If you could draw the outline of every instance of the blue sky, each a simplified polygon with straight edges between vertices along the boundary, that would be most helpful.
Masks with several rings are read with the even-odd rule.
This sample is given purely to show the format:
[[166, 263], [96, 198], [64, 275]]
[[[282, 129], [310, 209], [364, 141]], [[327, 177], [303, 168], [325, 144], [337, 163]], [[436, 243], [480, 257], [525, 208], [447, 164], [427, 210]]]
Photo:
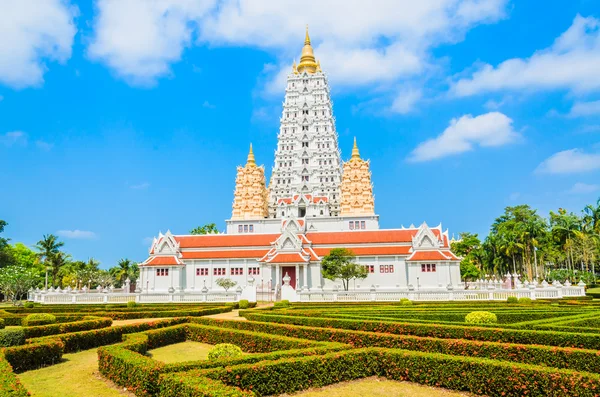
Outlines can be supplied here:
[[348, 159], [354, 135], [363, 156], [371, 160], [377, 211], [383, 228], [442, 222], [453, 233], [472, 231], [485, 235], [491, 222], [509, 205], [528, 203], [544, 214], [561, 206], [577, 212], [600, 196], [600, 3], [593, 0], [551, 0], [543, 2], [496, 0], [385, 1], [301, 2], [244, 1], [132, 0], [115, 1], [6, 0], [0, 3], [0, 218], [9, 222], [5, 235], [30, 246], [47, 233], [59, 234], [66, 243], [65, 249], [78, 259], [97, 258], [107, 268], [123, 257], [144, 261], [151, 237], [162, 231], [185, 233], [197, 225], [215, 221], [222, 231], [231, 211], [236, 166], [245, 162], [249, 142], [253, 143], [257, 160], [271, 170], [283, 95], [282, 82], [303, 43], [305, 24], [309, 24], [316, 55], [330, 80], [342, 156]]

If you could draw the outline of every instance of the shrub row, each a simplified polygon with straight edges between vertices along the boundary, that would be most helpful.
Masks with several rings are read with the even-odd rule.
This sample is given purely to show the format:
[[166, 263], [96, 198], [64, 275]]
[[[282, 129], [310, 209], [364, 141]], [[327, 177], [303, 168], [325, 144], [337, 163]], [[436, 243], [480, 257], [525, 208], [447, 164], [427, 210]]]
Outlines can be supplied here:
[[8, 361], [4, 358], [4, 352], [0, 349], [0, 396], [22, 397], [29, 396], [29, 394], [25, 388], [20, 382], [18, 378], [13, 371], [13, 369]]
[[64, 344], [61, 341], [55, 340], [53, 341], [48, 341], [32, 344], [28, 344], [6, 348], [4, 352], [7, 361], [12, 365], [13, 369], [17, 373], [38, 368], [59, 362], [62, 357]]
[[34, 313], [28, 315], [22, 319], [22, 325], [27, 327], [28, 326], [38, 326], [51, 324], [56, 323], [57, 319], [53, 314], [45, 313]]
[[39, 326], [27, 327], [23, 328], [26, 338], [34, 338], [58, 334], [62, 334], [89, 330], [110, 327], [112, 324], [112, 319], [108, 318], [104, 318], [90, 317], [90, 319], [80, 321], [54, 324]]
[[449, 339], [461, 339], [526, 344], [535, 344], [566, 347], [584, 348], [600, 350], [600, 335], [550, 331], [493, 328], [489, 327], [470, 327], [440, 324], [406, 323], [393, 322], [326, 318], [312, 318], [288, 316], [271, 314], [260, 314], [256, 312], [244, 312], [243, 314], [248, 320], [320, 327], [326, 327], [375, 332], [421, 336]]
[[121, 342], [124, 334], [136, 333], [156, 328], [166, 327], [187, 322], [187, 318], [171, 318], [173, 319], [160, 320], [152, 322], [110, 327], [96, 330], [83, 331], [65, 334], [61, 334], [37, 338], [28, 339], [27, 343], [34, 343], [58, 340], [64, 344], [64, 352], [67, 353], [79, 351], [115, 343]]
[[[239, 346], [246, 352], [271, 352], [279, 350], [318, 347], [324, 347], [328, 344], [260, 333], [192, 324], [185, 324], [126, 336], [125, 341], [120, 344], [98, 348], [99, 371], [106, 377], [121, 386], [126, 387], [138, 396], [145, 396], [152, 395], [157, 391], [159, 373], [199, 367], [206, 365], [206, 360], [202, 363], [192, 362], [168, 365], [155, 361], [144, 355], [148, 350], [166, 345], [190, 340], [213, 344], [224, 343], [232, 343]], [[265, 358], [265, 355], [260, 358], [249, 356], [243, 358], [235, 359], [239, 362], [252, 362]], [[223, 365], [230, 362], [222, 359], [221, 361], [212, 361], [213, 365]], [[347, 347], [339, 344], [331, 344], [332, 348], [339, 349]], [[300, 353], [305, 350], [295, 350]]]
[[280, 324], [208, 319], [193, 319], [192, 321], [213, 326], [226, 327], [314, 340], [325, 341], [333, 341], [359, 348], [372, 347], [383, 347], [464, 356], [479, 357], [548, 366], [556, 368], [565, 368], [596, 373], [600, 373], [600, 355], [594, 350], [566, 348], [547, 346], [475, 341], [460, 339], [448, 339], [402, 335], [398, 335], [337, 329], [296, 326], [292, 327]]
[[320, 356], [289, 359], [240, 365], [208, 370], [197, 370], [161, 375], [159, 397], [224, 396], [254, 396], [275, 395], [302, 390], [311, 387], [320, 387], [335, 383], [372, 376], [383, 376], [396, 380], [406, 380], [432, 386], [441, 387], [495, 397], [547, 396], [554, 397], [563, 396], [584, 397], [597, 395], [600, 387], [600, 376], [542, 367], [483, 359], [452, 356], [390, 349], [358, 349]]
[[16, 328], [12, 329], [0, 329], [0, 347], [7, 347], [21, 345], [25, 343], [25, 333], [23, 328]]
[[5, 323], [4, 319], [0, 318], [0, 329], [6, 328], [5, 327]]

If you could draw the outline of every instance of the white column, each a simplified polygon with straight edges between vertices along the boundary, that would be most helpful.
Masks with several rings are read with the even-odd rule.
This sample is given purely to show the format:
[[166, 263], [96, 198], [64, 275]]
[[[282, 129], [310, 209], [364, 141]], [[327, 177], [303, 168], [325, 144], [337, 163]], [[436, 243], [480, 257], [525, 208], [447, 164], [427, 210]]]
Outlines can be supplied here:
[[308, 272], [309, 264], [305, 264], [303, 268], [303, 287], [309, 288], [308, 287], [308, 282], [307, 284], [308, 276]]
[[275, 265], [276, 267], [276, 275], [275, 286], [280, 285], [281, 280], [280, 279], [280, 267], [279, 265]]
[[295, 289], [298, 289], [299, 287], [299, 282], [300, 278], [299, 271], [299, 266], [297, 263], [295, 266], [295, 287], [296, 285]]

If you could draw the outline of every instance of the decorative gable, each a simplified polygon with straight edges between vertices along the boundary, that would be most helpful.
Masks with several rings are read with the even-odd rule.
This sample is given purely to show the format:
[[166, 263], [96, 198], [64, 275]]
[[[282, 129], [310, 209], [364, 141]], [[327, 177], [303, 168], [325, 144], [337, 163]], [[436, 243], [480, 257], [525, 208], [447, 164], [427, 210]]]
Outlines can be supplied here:
[[440, 248], [441, 244], [439, 239], [433, 232], [431, 228], [424, 222], [419, 228], [417, 233], [412, 239], [413, 250], [427, 250]]

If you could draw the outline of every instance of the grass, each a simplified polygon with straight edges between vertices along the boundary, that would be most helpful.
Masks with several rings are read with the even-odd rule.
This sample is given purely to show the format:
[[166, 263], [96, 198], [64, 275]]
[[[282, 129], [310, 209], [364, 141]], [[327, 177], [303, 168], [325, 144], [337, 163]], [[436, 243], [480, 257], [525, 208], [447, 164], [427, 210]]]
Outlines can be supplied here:
[[34, 396], [41, 397], [93, 397], [134, 396], [102, 378], [98, 371], [97, 356], [96, 348], [75, 353], [63, 355], [64, 361], [56, 365], [23, 373], [18, 376], [29, 392]]
[[215, 346], [199, 342], [187, 341], [180, 343], [174, 344], [151, 350], [146, 354], [155, 360], [167, 363], [172, 363], [188, 361], [203, 360], [207, 360], [209, 351]]
[[358, 397], [447, 397], [472, 396], [472, 394], [452, 391], [444, 389], [430, 387], [408, 382], [402, 382], [387, 380], [383, 378], [367, 378], [355, 381], [340, 383], [317, 389], [311, 389], [290, 395], [286, 394], [281, 396], [316, 397], [345, 397], [349, 396]]

